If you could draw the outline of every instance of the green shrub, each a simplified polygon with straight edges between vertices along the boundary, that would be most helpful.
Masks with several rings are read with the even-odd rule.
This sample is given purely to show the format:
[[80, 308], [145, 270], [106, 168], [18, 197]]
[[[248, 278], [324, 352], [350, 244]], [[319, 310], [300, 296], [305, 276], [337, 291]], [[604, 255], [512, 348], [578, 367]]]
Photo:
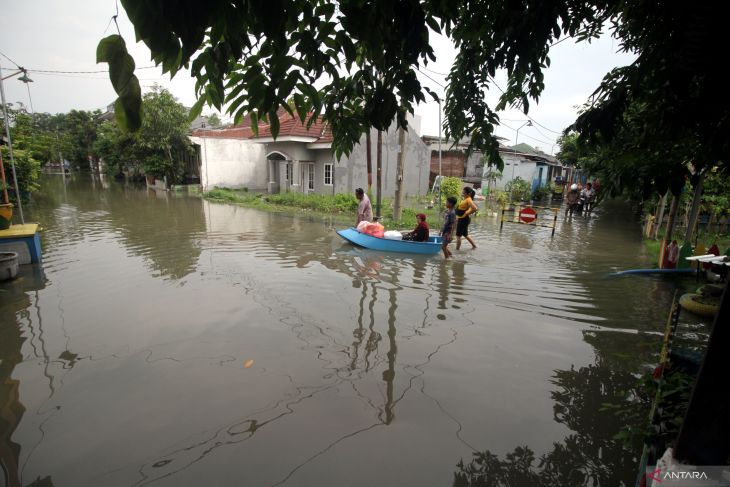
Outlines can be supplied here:
[[[33, 158], [30, 151], [14, 149], [15, 168], [19, 190], [23, 201], [28, 201], [32, 192], [37, 191], [40, 187], [40, 179], [41, 169], [40, 162]], [[6, 147], [3, 145], [2, 150], [7, 188], [10, 194], [11, 202], [18, 206], [14, 189], [9, 153]]]
[[551, 190], [549, 186], [545, 185], [543, 186], [539, 186], [533, 191], [532, 196], [532, 200], [543, 200], [548, 198], [551, 194]]
[[227, 188], [219, 188], [217, 187], [209, 191], [203, 193], [203, 197], [210, 200], [234, 203], [252, 203], [260, 200], [261, 195], [244, 192]]
[[510, 194], [513, 201], [526, 201], [530, 198], [531, 194], [531, 186], [529, 182], [524, 180], [518, 176], [506, 184], [505, 188], [506, 192]]
[[441, 188], [442, 198], [446, 198], [450, 196], [459, 197], [461, 193], [462, 189], [462, 183], [461, 179], [454, 177], [446, 177], [442, 179]]
[[497, 202], [500, 207], [502, 207], [508, 205], [509, 201], [509, 195], [506, 191], [495, 190], [493, 193], [495, 201]]
[[339, 212], [353, 212], [357, 209], [358, 201], [352, 193], [331, 195], [295, 193], [291, 192], [289, 193], [283, 193], [266, 195], [264, 199], [269, 203], [275, 205], [300, 208], [328, 213]]

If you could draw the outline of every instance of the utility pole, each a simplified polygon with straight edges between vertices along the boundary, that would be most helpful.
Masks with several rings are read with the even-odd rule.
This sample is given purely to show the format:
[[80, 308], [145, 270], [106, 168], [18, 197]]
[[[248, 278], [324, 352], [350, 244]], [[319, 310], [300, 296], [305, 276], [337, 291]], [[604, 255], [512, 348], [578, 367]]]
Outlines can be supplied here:
[[[0, 100], [2, 101], [4, 116], [4, 122], [10, 159], [15, 192], [22, 225], [25, 224], [22, 202], [18, 184], [11, 137], [10, 130], [10, 123], [7, 108], [4, 89], [3, 80], [4, 79], [1, 74], [0, 75]], [[8, 78], [19, 73], [15, 73], [5, 77]], [[3, 71], [0, 69], [0, 73]], [[24, 69], [22, 72], [25, 73]]]
[[377, 174], [376, 191], [376, 216], [379, 220], [381, 216], [381, 200], [382, 178], [382, 131], [378, 130], [377, 144], [377, 149], [376, 162], [377, 166], [376, 170]]
[[442, 148], [441, 144], [442, 134], [441, 104], [441, 98], [438, 99], [439, 117], [438, 116], [439, 123], [438, 149], [439, 171], [438, 177], [439, 183], [438, 197], [439, 205], [439, 209], [441, 210], [443, 206], [442, 197], [441, 199], [442, 192], [441, 188], [442, 180]]
[[366, 133], [366, 149], [367, 171], [367, 193], [369, 198], [373, 197], [372, 196], [372, 171], [371, 136], [371, 129], [369, 126]]
[[404, 170], [405, 142], [405, 130], [403, 127], [399, 127], [399, 151], [397, 159], [396, 180], [396, 186], [394, 208], [394, 213], [393, 217], [395, 221], [400, 221], [402, 214], [402, 209], [404, 198], [404, 176], [403, 178]]

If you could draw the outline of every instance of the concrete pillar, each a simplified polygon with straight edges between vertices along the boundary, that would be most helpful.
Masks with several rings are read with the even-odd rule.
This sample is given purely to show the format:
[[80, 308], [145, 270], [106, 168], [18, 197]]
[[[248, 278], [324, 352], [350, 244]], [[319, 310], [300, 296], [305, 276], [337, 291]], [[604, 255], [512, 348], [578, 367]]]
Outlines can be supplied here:
[[293, 185], [292, 191], [298, 192], [302, 192], [301, 170], [300, 161], [298, 160], [293, 160], [292, 175], [292, 187]]
[[279, 166], [279, 182], [280, 192], [287, 192], [289, 188], [288, 186], [286, 168], [287, 170], [287, 161], [277, 161]]

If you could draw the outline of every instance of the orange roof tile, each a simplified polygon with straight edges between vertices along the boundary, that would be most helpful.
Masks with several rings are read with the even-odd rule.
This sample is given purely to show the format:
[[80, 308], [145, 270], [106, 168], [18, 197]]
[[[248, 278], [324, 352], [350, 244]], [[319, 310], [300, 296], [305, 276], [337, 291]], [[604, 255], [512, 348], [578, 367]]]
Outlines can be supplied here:
[[[316, 139], [312, 142], [323, 143], [331, 143], [333, 139], [330, 123], [325, 123], [321, 116], [309, 127], [299, 119], [297, 115], [292, 116], [281, 107], [277, 113], [280, 124], [279, 132], [277, 138], [287, 137], [307, 137]], [[191, 134], [196, 137], [246, 139], [268, 138], [272, 137], [270, 125], [261, 121], [258, 125], [258, 136], [254, 135], [251, 125], [251, 118], [247, 115], [242, 122], [231, 127], [220, 129], [198, 129]], [[307, 115], [311, 118], [311, 113]]]

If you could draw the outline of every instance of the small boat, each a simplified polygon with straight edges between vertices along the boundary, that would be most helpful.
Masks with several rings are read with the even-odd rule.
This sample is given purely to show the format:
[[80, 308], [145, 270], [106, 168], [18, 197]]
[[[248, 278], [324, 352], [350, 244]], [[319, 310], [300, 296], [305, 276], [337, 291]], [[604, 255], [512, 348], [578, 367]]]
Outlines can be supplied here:
[[417, 242], [413, 241], [389, 239], [376, 237], [362, 233], [351, 227], [337, 232], [342, 238], [355, 245], [369, 249], [381, 251], [431, 255], [439, 252], [441, 248], [441, 236], [430, 236], [428, 242]]

